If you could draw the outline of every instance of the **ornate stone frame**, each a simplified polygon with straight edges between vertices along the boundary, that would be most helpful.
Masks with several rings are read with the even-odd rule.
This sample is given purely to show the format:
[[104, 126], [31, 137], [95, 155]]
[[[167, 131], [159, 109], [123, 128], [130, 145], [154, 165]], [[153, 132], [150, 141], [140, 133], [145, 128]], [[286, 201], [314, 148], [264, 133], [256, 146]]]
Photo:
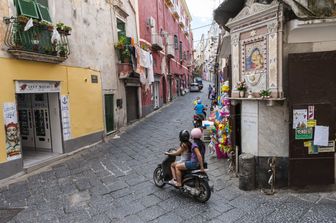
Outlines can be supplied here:
[[[240, 60], [242, 77], [246, 80], [247, 83], [253, 86], [254, 86], [258, 85], [262, 77], [263, 76], [267, 74], [268, 66], [268, 58], [267, 49], [268, 51], [267, 43], [267, 39], [265, 35], [261, 35], [244, 40], [241, 41], [241, 56]], [[249, 45], [257, 42], [261, 42], [262, 48], [262, 53], [264, 57], [263, 59], [264, 61], [264, 65], [262, 69], [250, 71], [245, 70], [246, 66], [245, 62], [248, 55], [246, 55], [246, 47]]]

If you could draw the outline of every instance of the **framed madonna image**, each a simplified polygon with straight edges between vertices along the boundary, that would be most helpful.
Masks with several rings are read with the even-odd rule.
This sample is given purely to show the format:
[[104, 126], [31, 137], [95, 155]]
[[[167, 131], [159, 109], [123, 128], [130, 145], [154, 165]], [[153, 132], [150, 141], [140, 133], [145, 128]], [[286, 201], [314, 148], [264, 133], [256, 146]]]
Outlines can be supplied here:
[[246, 40], [242, 42], [241, 68], [244, 79], [250, 84], [254, 86], [258, 84], [261, 78], [267, 71], [267, 42], [265, 37], [255, 38]]

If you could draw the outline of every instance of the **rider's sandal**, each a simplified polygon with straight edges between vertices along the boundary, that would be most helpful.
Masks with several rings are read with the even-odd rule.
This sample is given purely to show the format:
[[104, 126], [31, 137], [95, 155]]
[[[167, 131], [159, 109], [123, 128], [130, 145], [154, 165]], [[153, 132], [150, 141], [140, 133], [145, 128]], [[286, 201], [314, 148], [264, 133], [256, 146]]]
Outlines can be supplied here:
[[168, 182], [168, 183], [174, 186], [176, 186], [176, 182], [177, 183], [175, 179], [173, 179]]

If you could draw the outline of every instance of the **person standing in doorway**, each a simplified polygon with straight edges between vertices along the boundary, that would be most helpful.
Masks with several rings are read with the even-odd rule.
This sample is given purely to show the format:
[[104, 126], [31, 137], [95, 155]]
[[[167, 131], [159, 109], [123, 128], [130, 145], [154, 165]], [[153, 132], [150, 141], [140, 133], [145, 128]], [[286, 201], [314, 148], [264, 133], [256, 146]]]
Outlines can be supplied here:
[[213, 89], [212, 88], [211, 84], [209, 84], [208, 89], [208, 98], [209, 100]]

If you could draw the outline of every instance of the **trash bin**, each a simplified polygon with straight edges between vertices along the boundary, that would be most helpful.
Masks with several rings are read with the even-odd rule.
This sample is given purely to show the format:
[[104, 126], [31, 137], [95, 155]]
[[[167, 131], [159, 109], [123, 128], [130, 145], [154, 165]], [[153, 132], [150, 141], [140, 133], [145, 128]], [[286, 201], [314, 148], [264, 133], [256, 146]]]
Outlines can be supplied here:
[[255, 159], [254, 155], [250, 154], [241, 154], [239, 157], [239, 189], [246, 191], [253, 190], [256, 188], [255, 185], [256, 183]]

